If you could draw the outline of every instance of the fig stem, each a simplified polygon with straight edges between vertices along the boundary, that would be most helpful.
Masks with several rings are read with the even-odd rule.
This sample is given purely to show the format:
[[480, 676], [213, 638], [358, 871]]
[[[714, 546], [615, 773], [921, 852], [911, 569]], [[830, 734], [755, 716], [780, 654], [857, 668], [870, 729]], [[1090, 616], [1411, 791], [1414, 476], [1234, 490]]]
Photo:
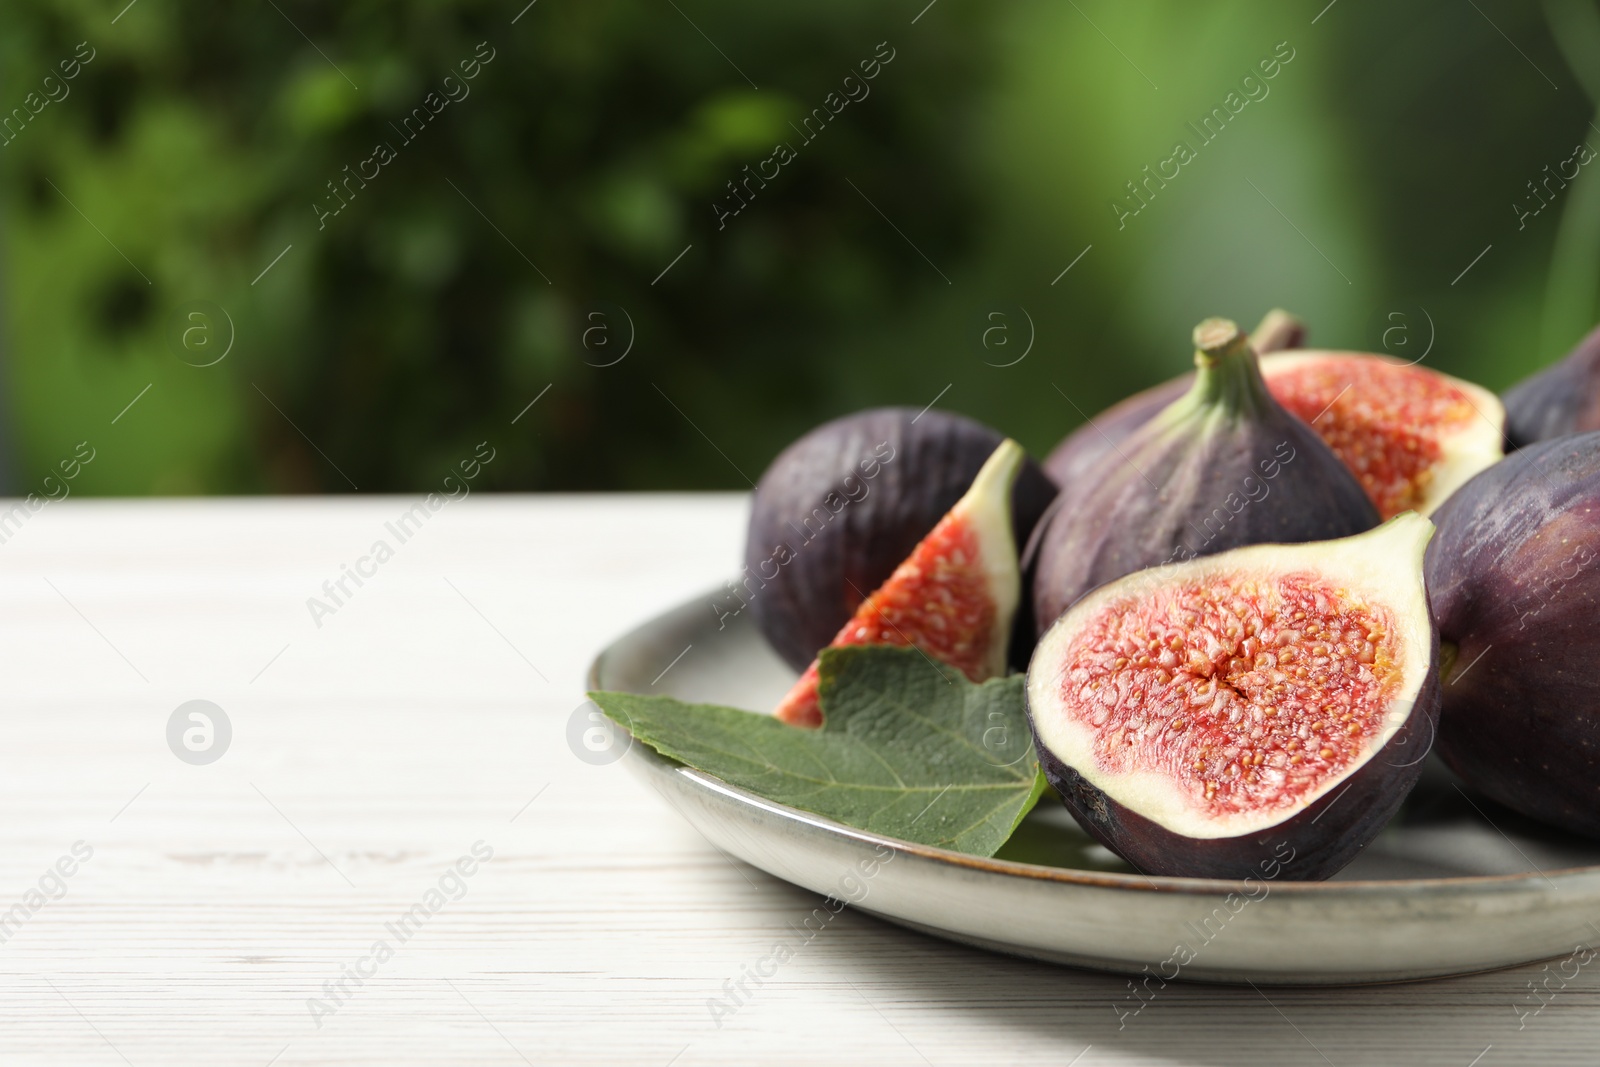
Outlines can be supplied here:
[[1272, 406], [1272, 402], [1259, 370], [1256, 354], [1248, 338], [1232, 320], [1213, 318], [1201, 322], [1192, 333], [1195, 350], [1196, 380], [1188, 396], [1201, 407], [1218, 407], [1231, 415]]
[[1291, 313], [1280, 308], [1274, 308], [1267, 312], [1250, 336], [1251, 345], [1259, 355], [1304, 347], [1307, 330], [1305, 323]]

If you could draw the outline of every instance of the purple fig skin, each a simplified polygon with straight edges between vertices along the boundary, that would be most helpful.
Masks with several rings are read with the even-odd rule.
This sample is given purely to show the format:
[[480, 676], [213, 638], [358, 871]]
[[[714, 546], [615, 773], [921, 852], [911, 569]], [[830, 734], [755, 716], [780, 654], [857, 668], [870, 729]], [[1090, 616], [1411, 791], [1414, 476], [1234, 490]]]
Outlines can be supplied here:
[[[1063, 439], [1044, 461], [1044, 471], [1062, 488], [1072, 488], [1103, 466], [1108, 456], [1114, 458], [1120, 443], [1164, 408], [1187, 392], [1192, 385], [1194, 376], [1191, 372], [1132, 395], [1102, 412]], [[1251, 342], [1258, 355], [1304, 347], [1307, 330], [1303, 322], [1287, 312], [1275, 308], [1263, 318], [1251, 336]]]
[[1438, 749], [1445, 762], [1473, 787], [1507, 807], [1544, 822], [1600, 839], [1600, 585], [1600, 433], [1593, 432], [1538, 443], [1513, 454], [1469, 481], [1434, 514], [1438, 531], [1425, 556], [1426, 578], [1442, 640], [1455, 647], [1453, 667], [1446, 680]]
[[1600, 326], [1581, 341], [1566, 358], [1510, 388], [1502, 397], [1507, 413], [1506, 435], [1514, 449], [1563, 435], [1600, 430]]
[[[763, 634], [789, 666], [801, 671], [830, 643], [864, 598], [880, 586], [967, 490], [980, 469], [1005, 436], [971, 418], [935, 409], [879, 408], [848, 415], [815, 428], [785, 449], [764, 472], [753, 497], [739, 598], [727, 601], [734, 610], [747, 601]], [[1011, 492], [1013, 532], [1020, 547], [1057, 493], [1056, 486], [1029, 457]], [[1034, 641], [1030, 599], [1023, 595], [1013, 625], [1011, 663], [1024, 669]]]
[[[1331, 540], [1377, 527], [1380, 517], [1355, 476], [1308, 425], [1281, 407], [1268, 393], [1247, 340], [1227, 320], [1209, 320], [1196, 330], [1197, 360], [1216, 364], [1197, 375], [1192, 389], [1132, 433], [1095, 469], [1067, 487], [1032, 546], [1034, 618], [1040, 635], [1085, 592], [1137, 570], [1253, 544]], [[1217, 331], [1209, 344], [1201, 344], [1206, 329]]]
[[1429, 671], [1404, 722], [1377, 752], [1333, 789], [1285, 821], [1254, 834], [1228, 838], [1197, 839], [1179, 835], [1121, 805], [1069, 767], [1042, 745], [1036, 745], [1042, 771], [1081, 826], [1095, 838], [1143, 874], [1203, 878], [1313, 881], [1329, 878], [1349, 863], [1388, 823], [1418, 780], [1428, 750], [1435, 740], [1440, 712], [1440, 654], [1435, 633]]
[[1064, 438], [1048, 455], [1044, 463], [1044, 471], [1062, 488], [1075, 487], [1093, 479], [1095, 473], [1108, 463], [1116, 461], [1123, 442], [1163, 409], [1189, 391], [1194, 377], [1192, 372], [1131, 395], [1102, 412]]

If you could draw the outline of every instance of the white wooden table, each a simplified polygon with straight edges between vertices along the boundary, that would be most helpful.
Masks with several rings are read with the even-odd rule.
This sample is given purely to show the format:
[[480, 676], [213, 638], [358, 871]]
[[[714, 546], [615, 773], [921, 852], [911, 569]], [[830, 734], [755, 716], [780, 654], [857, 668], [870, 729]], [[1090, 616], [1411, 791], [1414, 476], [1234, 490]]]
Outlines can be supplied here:
[[[438, 511], [403, 545], [384, 529], [412, 499], [64, 503], [47, 506], [0, 546], [0, 654], [8, 695], [0, 715], [0, 1063], [137, 1065], [468, 1064], [1079, 1064], [1585, 1064], [1600, 1062], [1600, 961], [1565, 982], [1553, 973], [1538, 1016], [1527, 984], [1547, 979], [1539, 967], [1411, 986], [1299, 991], [1170, 986], [1118, 1031], [1124, 980], [991, 956], [915, 934], [846, 910], [735, 1014], [714, 1023], [706, 1005], [817, 899], [719, 855], [624, 768], [580, 762], [565, 739], [591, 654], [631, 623], [703, 590], [737, 568], [746, 502], [738, 496], [474, 497]], [[167, 721], [182, 702], [212, 700], [232, 723], [232, 742], [216, 762], [191, 766], [168, 749]], [[383, 538], [396, 550], [333, 612], [314, 622], [306, 602]], [[451, 872], [475, 847], [493, 859]]]

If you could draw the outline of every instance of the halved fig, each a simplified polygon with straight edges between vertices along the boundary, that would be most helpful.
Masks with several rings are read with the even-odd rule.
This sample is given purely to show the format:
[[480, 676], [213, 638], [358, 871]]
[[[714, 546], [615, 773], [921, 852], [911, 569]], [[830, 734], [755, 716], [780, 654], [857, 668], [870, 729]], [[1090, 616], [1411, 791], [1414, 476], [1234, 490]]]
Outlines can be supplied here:
[[[1189, 373], [1133, 395], [1107, 409], [1063, 439], [1044, 461], [1044, 472], [1060, 487], [1071, 487], [1094, 475], [1103, 463], [1116, 461], [1120, 443], [1164, 408], [1187, 392], [1192, 385], [1193, 374]], [[1302, 347], [1306, 334], [1305, 322], [1283, 309], [1272, 309], [1262, 319], [1250, 337], [1251, 346], [1259, 356], [1282, 350]]]
[[1562, 435], [1600, 430], [1600, 326], [1584, 337], [1564, 359], [1515, 385], [1503, 395], [1507, 415], [1507, 433], [1514, 449]]
[[[1012, 486], [1026, 456], [1020, 445], [1007, 438], [989, 457], [967, 491], [881, 586], [866, 598], [830, 642], [830, 646], [876, 644], [911, 645], [978, 682], [1004, 674], [1011, 628], [1020, 596], [1020, 576], [1009, 506]], [[778, 719], [796, 726], [815, 727], [823, 723], [818, 697], [818, 663], [814, 660], [774, 711]]]
[[1026, 693], [1036, 747], [1045, 774], [1085, 830], [1146, 874], [1223, 878], [1272, 877], [1280, 868], [1294, 881], [1326, 878], [1341, 868], [1380, 831], [1415, 783], [1435, 727], [1439, 703], [1438, 643], [1424, 590], [1422, 560], [1433, 524], [1413, 513], [1358, 536], [1320, 543], [1252, 546], [1174, 566], [1134, 574], [1096, 590], [1073, 606], [1041, 639], [1028, 672]]
[[[799, 438], [780, 454], [761, 477], [752, 502], [743, 573], [718, 610], [733, 615], [749, 606], [763, 635], [791, 668], [803, 670], [848, 620], [867, 594], [879, 587], [964, 494], [987, 459], [1005, 438], [1001, 433], [970, 418], [936, 409], [885, 408], [868, 410], [830, 421]], [[1012, 526], [1020, 546], [1056, 494], [1056, 487], [1031, 458], [1024, 461], [1012, 492]], [[1025, 668], [1034, 635], [1031, 622], [1020, 635], [1011, 663]]]
[[1275, 354], [1262, 360], [1262, 373], [1274, 397], [1287, 409], [1308, 422], [1356, 475], [1384, 519], [1411, 509], [1427, 516], [1461, 485], [1503, 456], [1505, 412], [1497, 396], [1475, 384], [1386, 356], [1356, 352], [1298, 351]]
[[1358, 481], [1309, 427], [1278, 404], [1267, 391], [1248, 340], [1231, 321], [1212, 318], [1194, 330], [1196, 373], [1190, 390], [1125, 439], [1094, 477], [1065, 487], [1036, 544], [1033, 584], [1034, 617], [1042, 631], [1084, 592], [1134, 571], [1256, 543], [1319, 541], [1365, 531], [1380, 521]]
[[1440, 534], [1427, 552], [1427, 577], [1447, 663], [1438, 750], [1447, 764], [1482, 793], [1525, 815], [1592, 837], [1600, 837], [1600, 567], [1600, 435], [1594, 432], [1543, 441], [1516, 452], [1470, 481], [1436, 515]]

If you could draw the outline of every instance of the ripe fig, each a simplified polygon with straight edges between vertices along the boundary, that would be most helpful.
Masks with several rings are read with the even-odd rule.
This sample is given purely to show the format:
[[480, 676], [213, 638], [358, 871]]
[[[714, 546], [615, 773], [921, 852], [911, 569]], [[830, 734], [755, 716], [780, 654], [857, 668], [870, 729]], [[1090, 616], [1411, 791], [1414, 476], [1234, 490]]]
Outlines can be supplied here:
[[1600, 433], [1593, 432], [1540, 442], [1516, 452], [1470, 481], [1436, 513], [1440, 534], [1427, 553], [1427, 578], [1447, 663], [1438, 750], [1450, 768], [1489, 797], [1523, 814], [1592, 837], [1600, 837], [1600, 670], [1600, 571], [1593, 565], [1600, 554]]
[[[834, 646], [873, 644], [914, 645], [928, 656], [962, 671], [971, 681], [980, 682], [1005, 673], [1008, 643], [1020, 595], [1020, 576], [1010, 513], [1011, 490], [1026, 457], [1020, 445], [1008, 439], [1002, 442], [979, 471], [969, 489], [882, 585], [864, 600], [830, 643]], [[818, 698], [818, 663], [814, 660], [776, 709], [776, 717], [795, 726], [816, 727], [823, 723]]]
[[[1112, 406], [1064, 438], [1045, 460], [1044, 470], [1060, 487], [1069, 488], [1094, 475], [1101, 465], [1116, 460], [1116, 448], [1132, 433], [1165, 407], [1188, 391], [1194, 376], [1189, 373], [1142, 391]], [[1251, 346], [1259, 355], [1302, 346], [1306, 335], [1305, 324], [1287, 311], [1273, 308], [1264, 316], [1251, 336]]]
[[[827, 645], [869, 593], [880, 586], [966, 492], [987, 459], [1004, 440], [1004, 435], [971, 419], [935, 409], [885, 408], [864, 411], [820, 425], [787, 447], [763, 473], [752, 500], [743, 574], [717, 610], [726, 616], [750, 607], [762, 632], [784, 661], [800, 671]], [[1032, 459], [1024, 459], [1011, 495], [1011, 526], [1021, 544], [1054, 497], [1057, 489]], [[1019, 630], [1013, 662], [1020, 670], [1026, 665], [1034, 634], [1031, 620]]]
[[1256, 543], [1319, 541], [1372, 529], [1380, 521], [1357, 480], [1307, 425], [1283, 409], [1268, 393], [1247, 338], [1228, 320], [1210, 319], [1194, 330], [1197, 371], [1191, 389], [1119, 444], [1116, 457], [1089, 482], [1067, 487], [1037, 541], [1033, 591], [1035, 617], [1041, 631], [1087, 591], [1136, 570]]
[[1524, 380], [1507, 391], [1503, 397], [1507, 415], [1507, 435], [1515, 449], [1560, 435], [1600, 430], [1600, 326], [1582, 340], [1563, 360]]
[[1439, 715], [1438, 638], [1430, 616], [1421, 563], [1433, 524], [1408, 513], [1362, 535], [1319, 543], [1253, 546], [1127, 576], [1094, 591], [1074, 605], [1041, 639], [1027, 675], [1026, 692], [1035, 745], [1046, 776], [1086, 831], [1144, 873], [1190, 877], [1322, 879], [1334, 874], [1380, 832], [1417, 779]]

